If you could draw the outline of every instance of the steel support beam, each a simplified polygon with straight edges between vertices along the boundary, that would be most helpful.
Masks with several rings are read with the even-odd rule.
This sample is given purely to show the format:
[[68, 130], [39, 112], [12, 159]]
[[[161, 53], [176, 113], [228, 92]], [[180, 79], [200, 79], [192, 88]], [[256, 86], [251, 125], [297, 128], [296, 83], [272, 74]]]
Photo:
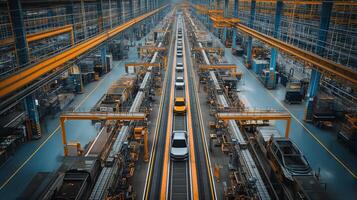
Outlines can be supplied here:
[[333, 75], [337, 76], [350, 82], [357, 85], [357, 72], [347, 67], [329, 60], [310, 52], [306, 51], [294, 46], [274, 38], [261, 33], [242, 24], [238, 24], [237, 27], [242, 32], [252, 36], [257, 39], [288, 54], [294, 56], [298, 59], [300, 59], [312, 64], [312, 67], [321, 71], [327, 72]]
[[102, 0], [97, 0], [96, 3], [97, 10], [98, 22], [97, 21], [98, 25], [97, 25], [98, 27], [98, 32], [100, 33], [104, 31], [103, 15], [102, 4]]
[[93, 112], [76, 112], [72, 113], [66, 113], [60, 116], [60, 122], [62, 133], [62, 140], [64, 147], [64, 156], [68, 156], [67, 138], [66, 136], [65, 121], [68, 120], [109, 120], [130, 121], [142, 121], [146, 119], [146, 114], [144, 113], [137, 113], [133, 112], [123, 113], [113, 113]]
[[70, 61], [85, 53], [91, 49], [96, 47], [105, 41], [115, 36], [119, 33], [139, 22], [151, 16], [167, 6], [164, 6], [160, 8], [136, 18], [129, 21], [113, 29], [106, 31], [99, 35], [81, 43], [57, 55], [50, 57], [50, 58], [32, 66], [27, 67], [26, 69], [1, 81], [0, 86], [0, 98], [4, 97], [15, 91], [24, 87], [43, 75], [50, 72], [55, 69], [59, 67], [63, 67], [66, 62]]
[[[224, 17], [227, 18], [228, 16], [229, 8], [228, 10], [229, 0], [224, 0]], [[224, 27], [223, 32], [223, 39], [224, 45], [226, 45], [227, 35], [227, 27]]]
[[[320, 19], [320, 26], [318, 34], [318, 38], [316, 46], [316, 54], [322, 57], [323, 57], [325, 48], [325, 43], [326, 43], [329, 26], [330, 22], [331, 14], [333, 6], [333, 2], [324, 0], [322, 3], [322, 7], [320, 13], [321, 18]], [[318, 90], [320, 82], [321, 74], [317, 69], [312, 69], [309, 87], [307, 97], [308, 95], [308, 99], [306, 107], [305, 116], [305, 120], [307, 121], [311, 121], [313, 116], [312, 107], [313, 100]]]
[[[276, 3], [275, 19], [274, 30], [274, 34], [273, 32], [274, 37], [278, 39], [279, 36], [281, 31], [280, 27], [281, 23], [282, 14], [283, 10], [283, 2], [280, 0]], [[271, 73], [274, 73], [276, 68], [276, 60], [278, 55], [278, 51], [277, 49], [273, 47], [271, 50], [270, 68]], [[274, 79], [273, 81], [275, 81]]]
[[248, 111], [244, 112], [236, 112], [238, 113], [233, 112], [221, 113], [217, 113], [216, 116], [218, 119], [225, 120], [235, 120], [240, 121], [247, 120], [245, 121], [253, 120], [251, 121], [258, 120], [284, 120], [287, 122], [286, 125], [285, 137], [288, 138], [289, 136], [290, 127], [291, 121], [291, 116], [290, 114], [286, 112], [270, 111]]
[[117, 0], [117, 8], [118, 24], [116, 25], [121, 25], [119, 24], [123, 23], [124, 19], [123, 21], [123, 4], [122, 0]]
[[75, 24], [74, 17], [73, 8], [74, 4], [73, 6], [73, 1], [71, 1], [71, 3], [66, 6], [66, 12], [67, 20], [67, 24], [71, 24], [72, 26], [72, 44], [74, 45], [76, 41], [76, 37], [73, 25]]
[[17, 62], [19, 66], [22, 66], [28, 63], [29, 61], [28, 47], [26, 39], [26, 32], [24, 23], [23, 16], [22, 8], [20, 0], [8, 0], [8, 2], [10, 17], [12, 25], [13, 33], [15, 40], [14, 39], [17, 57]]
[[[26, 65], [29, 61], [28, 47], [26, 35], [26, 30], [24, 24], [23, 13], [20, 0], [8, 0], [9, 11], [13, 29], [14, 40], [15, 44], [18, 66], [22, 66]], [[27, 133], [28, 139], [31, 139], [32, 137], [37, 138], [41, 137], [41, 130], [38, 110], [35, 99], [35, 97], [33, 94], [26, 97], [24, 101], [24, 105], [26, 112], [26, 116], [29, 123], [27, 123]]]
[[[238, 18], [238, 12], [239, 4], [239, 0], [234, 0], [233, 16], [234, 18]], [[236, 49], [236, 43], [237, 31], [236, 29], [232, 29], [233, 33], [232, 34], [232, 49]]]
[[[247, 46], [247, 55], [246, 62], [249, 64], [247, 65], [251, 65], [252, 61], [252, 53], [253, 47], [252, 40], [252, 36], [249, 35], [248, 37]], [[253, 28], [254, 24], [256, 9], [256, 1], [254, 0], [251, 1], [251, 6], [249, 22], [249, 27], [252, 28]]]

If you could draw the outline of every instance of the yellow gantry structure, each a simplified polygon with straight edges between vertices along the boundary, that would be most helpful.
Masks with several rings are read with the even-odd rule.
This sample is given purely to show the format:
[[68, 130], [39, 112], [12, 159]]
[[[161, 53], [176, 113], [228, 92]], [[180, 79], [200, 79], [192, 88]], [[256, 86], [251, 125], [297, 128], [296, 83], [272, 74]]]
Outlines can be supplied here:
[[285, 137], [288, 138], [289, 136], [290, 127], [291, 121], [291, 115], [287, 112], [283, 112], [273, 111], [267, 110], [269, 111], [254, 111], [234, 112], [225, 112], [217, 113], [216, 115], [217, 119], [224, 120], [235, 120], [239, 121], [246, 120], [253, 120], [251, 121], [258, 120], [285, 120], [287, 121], [286, 126]]
[[115, 36], [119, 33], [141, 21], [165, 8], [167, 5], [164, 6], [145, 14], [130, 20], [110, 30], [106, 31], [102, 33], [97, 36], [80, 43], [72, 47], [58, 55], [49, 58], [34, 65], [24, 68], [24, 70], [1, 81], [0, 84], [0, 99], [7, 95], [15, 91], [24, 87], [43, 75], [63, 66], [69, 61], [85, 53], [91, 49], [99, 45], [103, 42]]
[[60, 117], [60, 122], [62, 133], [62, 140], [64, 147], [64, 156], [68, 156], [67, 137], [66, 138], [65, 121], [68, 120], [108, 120], [129, 121], [142, 121], [146, 119], [146, 113], [134, 112], [113, 113], [95, 112], [67, 112], [69, 113], [62, 114]]
[[[240, 23], [238, 19], [232, 22], [230, 18], [225, 18], [216, 14], [211, 14], [213, 19], [218, 23], [222, 23], [217, 27], [227, 27], [236, 28], [242, 32], [259, 40], [273, 47], [278, 49], [286, 54], [294, 56], [299, 59], [307, 62], [311, 64], [313, 68], [319, 71], [324, 74], [334, 77], [341, 78], [348, 81], [353, 84], [357, 84], [357, 72], [345, 66], [328, 59], [322, 57], [318, 55], [308, 51], [299, 48], [293, 45], [284, 42], [280, 40], [262, 33]], [[193, 6], [198, 11], [202, 11], [203, 7], [201, 6]], [[346, 1], [346, 5], [349, 5]]]
[[237, 66], [232, 64], [220, 65], [207, 65], [201, 64], [200, 66], [199, 64], [199, 69], [203, 71], [208, 70], [220, 69], [233, 70], [237, 69]]
[[160, 63], [154, 63], [144, 62], [142, 63], [125, 63], [125, 68], [130, 67], [160, 67]]

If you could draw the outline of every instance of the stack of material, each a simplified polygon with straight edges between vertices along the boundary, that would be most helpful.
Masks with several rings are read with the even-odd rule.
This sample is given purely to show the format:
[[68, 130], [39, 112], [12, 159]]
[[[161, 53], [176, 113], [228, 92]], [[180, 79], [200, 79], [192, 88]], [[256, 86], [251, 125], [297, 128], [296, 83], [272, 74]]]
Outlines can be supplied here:
[[119, 108], [121, 106], [133, 95], [135, 88], [137, 80], [137, 76], [133, 74], [125, 74], [116, 82], [112, 85], [104, 96], [103, 99], [100, 104], [99, 109], [100, 111], [104, 111], [104, 112], [108, 111], [110, 112], [117, 111]]

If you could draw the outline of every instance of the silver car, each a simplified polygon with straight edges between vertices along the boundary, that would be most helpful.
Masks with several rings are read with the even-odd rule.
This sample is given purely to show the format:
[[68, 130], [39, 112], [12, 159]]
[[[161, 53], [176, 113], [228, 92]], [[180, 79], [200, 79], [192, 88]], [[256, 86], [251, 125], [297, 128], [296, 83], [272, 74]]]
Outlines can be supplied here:
[[176, 80], [175, 85], [176, 89], [184, 89], [185, 83], [184, 82], [184, 78], [182, 77], [177, 77]]
[[176, 160], [186, 160], [188, 157], [188, 147], [187, 136], [186, 131], [175, 131], [172, 133], [171, 148], [170, 155], [171, 159]]
[[177, 62], [176, 67], [176, 71], [179, 72], [183, 72], [184, 70], [183, 63], [179, 62]]

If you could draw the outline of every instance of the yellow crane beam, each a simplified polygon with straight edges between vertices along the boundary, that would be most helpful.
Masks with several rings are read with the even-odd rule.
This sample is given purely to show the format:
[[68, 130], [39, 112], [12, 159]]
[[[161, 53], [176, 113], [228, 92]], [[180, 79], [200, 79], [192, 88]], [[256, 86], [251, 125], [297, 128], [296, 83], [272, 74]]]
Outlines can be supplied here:
[[191, 49], [194, 51], [202, 51], [202, 50], [210, 52], [223, 52], [224, 50], [223, 48], [213, 47], [206, 47], [200, 48], [199, 47]]
[[142, 46], [141, 48], [140, 46], [140, 51], [145, 51], [143, 50], [155, 52], [158, 51], [164, 51], [167, 49], [165, 47], [161, 47], [151, 46]]
[[144, 113], [135, 112], [117, 113], [113, 113], [93, 112], [70, 112], [64, 114], [60, 116], [60, 122], [62, 134], [62, 140], [64, 147], [64, 155], [68, 157], [68, 150], [66, 133], [65, 126], [65, 121], [68, 120], [109, 120], [130, 121], [142, 121], [146, 119], [146, 114]]
[[328, 59], [322, 57], [318, 55], [308, 51], [303, 50], [295, 46], [286, 43], [280, 40], [262, 33], [240, 23], [232, 23], [234, 27], [242, 32], [251, 36], [263, 42], [284, 52], [288, 54], [296, 57], [311, 64], [313, 68], [319, 71], [323, 72], [327, 72], [333, 75], [337, 76], [350, 82], [357, 85], [357, 72], [345, 66]]
[[53, 56], [39, 63], [27, 67], [22, 71], [16, 74], [6, 78], [0, 82], [0, 99], [11, 93], [15, 91], [24, 87], [43, 75], [52, 71], [57, 68], [62, 67], [67, 62], [83, 54], [89, 50], [97, 46], [108, 39], [113, 37], [124, 30], [143, 20], [148, 17], [158, 12], [167, 6], [167, 5], [164, 6], [145, 14], [130, 20], [122, 24], [95, 37], [87, 40], [72, 47], [58, 55]]
[[303, 50], [290, 44], [288, 44], [280, 40], [270, 36], [266, 35], [248, 27], [242, 24], [236, 24], [236, 28], [245, 33], [257, 39], [290, 55], [296, 56], [298, 58], [302, 60], [312, 64], [312, 67], [322, 72], [326, 71], [332, 74], [342, 78], [354, 84], [357, 84], [357, 72], [347, 67], [328, 59], [322, 57], [318, 55], [308, 51]]
[[199, 69], [201, 70], [205, 70], [220, 69], [228, 69], [233, 70], [237, 68], [237, 66], [232, 64], [227, 64], [225, 65], [199, 65]]
[[290, 127], [291, 121], [291, 116], [288, 112], [268, 111], [246, 111], [244, 112], [230, 112], [218, 113], [217, 112], [216, 117], [221, 120], [235, 120], [239, 121], [246, 120], [286, 120], [287, 122], [286, 126], [285, 137], [288, 138], [289, 136]]
[[125, 63], [125, 68], [130, 67], [160, 67], [160, 63], [154, 63], [144, 62], [142, 63]]

